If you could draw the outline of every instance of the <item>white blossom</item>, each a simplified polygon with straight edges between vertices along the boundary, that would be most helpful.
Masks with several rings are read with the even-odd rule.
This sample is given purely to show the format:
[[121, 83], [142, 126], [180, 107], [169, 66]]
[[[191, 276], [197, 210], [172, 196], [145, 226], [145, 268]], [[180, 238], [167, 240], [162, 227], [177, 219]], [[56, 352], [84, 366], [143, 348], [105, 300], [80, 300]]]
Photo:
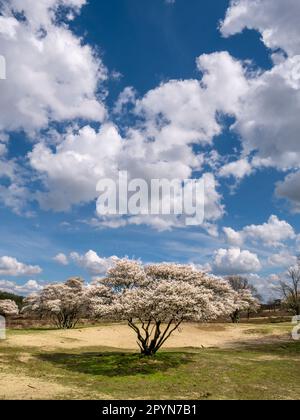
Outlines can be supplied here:
[[228, 315], [236, 308], [235, 299], [235, 293], [227, 282], [215, 277], [211, 277], [198, 271], [194, 267], [174, 264], [160, 264], [144, 266], [138, 261], [119, 260], [113, 268], [109, 270], [107, 278], [103, 279], [102, 283], [109, 286], [114, 294], [114, 302], [108, 307], [110, 316], [115, 320], [126, 320], [131, 328], [136, 332], [140, 349], [143, 355], [152, 355], [156, 353], [178, 327], [185, 321], [191, 321], [204, 322], [215, 319], [223, 315]]
[[11, 316], [18, 315], [19, 313], [19, 309], [16, 303], [12, 300], [0, 300], [0, 315], [5, 316]]
[[110, 289], [102, 285], [85, 285], [83, 280], [79, 278], [71, 278], [65, 283], [52, 284], [46, 287], [38, 294], [34, 294], [25, 299], [23, 313], [32, 313], [52, 319], [58, 328], [67, 329], [74, 328], [81, 318], [95, 317], [96, 313], [93, 309], [97, 308], [97, 317], [101, 312], [99, 308], [109, 299], [110, 293]]

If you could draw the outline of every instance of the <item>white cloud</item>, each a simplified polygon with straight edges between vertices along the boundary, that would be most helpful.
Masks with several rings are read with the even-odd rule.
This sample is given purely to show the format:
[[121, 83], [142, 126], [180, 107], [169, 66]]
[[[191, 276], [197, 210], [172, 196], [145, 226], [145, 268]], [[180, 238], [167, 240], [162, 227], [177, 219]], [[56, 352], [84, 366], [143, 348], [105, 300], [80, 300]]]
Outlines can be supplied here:
[[122, 140], [116, 128], [110, 124], [104, 124], [99, 132], [88, 126], [87, 126], [78, 131], [72, 131], [65, 136], [57, 147], [55, 152], [45, 145], [41, 143], [37, 144], [29, 156], [32, 167], [41, 174], [42, 179], [48, 192], [42, 193], [38, 193], [37, 198], [42, 208], [47, 209], [52, 209], [56, 211], [62, 211], [69, 210], [72, 205], [89, 202], [96, 199], [97, 195], [96, 186], [101, 178], [115, 178], [117, 173], [118, 157], [121, 147]]
[[43, 0], [39, 2], [35, 2], [32, 0], [6, 0], [6, 5], [2, 7], [4, 11], [8, 13], [12, 11], [24, 14], [32, 27], [36, 28], [40, 28], [41, 26], [48, 27], [52, 25], [59, 7], [63, 7], [66, 8], [68, 13], [67, 16], [70, 17], [70, 12], [77, 13], [82, 6], [86, 4], [87, 0]]
[[277, 183], [276, 188], [276, 195], [281, 198], [288, 199], [291, 204], [292, 211], [296, 213], [300, 213], [300, 191], [299, 187], [300, 183], [300, 172], [297, 172], [290, 174], [281, 182]]
[[154, 138], [156, 147], [163, 154], [169, 149], [183, 144], [188, 145], [192, 143], [204, 144], [211, 144], [213, 137], [221, 133], [222, 128], [216, 118], [216, 112], [232, 114], [238, 110], [240, 97], [247, 92], [248, 86], [241, 63], [235, 60], [226, 51], [207, 55], [201, 55], [197, 60], [198, 69], [204, 74], [202, 80], [172, 80], [148, 92], [141, 100], [137, 101], [136, 112], [145, 118], [145, 128], [147, 136]]
[[243, 274], [260, 271], [261, 267], [260, 261], [257, 255], [252, 253], [247, 250], [242, 250], [239, 248], [232, 248], [230, 249], [219, 249], [215, 254], [212, 269], [217, 274], [226, 275]]
[[22, 276], [29, 276], [39, 274], [42, 272], [42, 269], [38, 266], [27, 265], [18, 261], [17, 259], [11, 257], [5, 256], [1, 257], [0, 258], [0, 275], [17, 277]]
[[[33, 135], [36, 130], [47, 127], [51, 121], [62, 121], [80, 118], [101, 121], [105, 118], [105, 107], [97, 94], [98, 88], [98, 83], [106, 79], [106, 71], [100, 59], [96, 57], [92, 49], [72, 33], [66, 22], [60, 24], [55, 17], [55, 13], [60, 5], [69, 6], [73, 12], [77, 10], [86, 2], [81, 0], [48, 0], [40, 2], [33, 0], [8, 0], [6, 4], [1, 7], [2, 14], [0, 22], [0, 42], [1, 54], [5, 57], [7, 66], [7, 79], [1, 83], [0, 105], [1, 109], [0, 122], [0, 131], [24, 130]], [[16, 14], [22, 12], [27, 21], [15, 18]]]
[[[129, 224], [136, 225], [147, 225], [159, 231], [164, 231], [171, 230], [174, 228], [182, 228], [186, 227], [186, 215], [172, 215], [140, 215], [134, 216], [130, 215], [125, 217], [117, 216], [99, 217], [98, 227], [103, 226], [113, 228], [117, 228], [125, 226]], [[224, 207], [221, 194], [217, 191], [218, 187], [218, 183], [213, 174], [209, 173], [205, 173], [202, 177], [204, 184], [204, 222], [201, 226], [213, 236], [218, 236], [217, 227], [212, 223], [220, 219], [224, 213]], [[174, 199], [173, 202], [179, 201], [179, 205], [182, 205], [182, 198], [181, 196]], [[202, 196], [198, 196], [199, 204], [202, 205]], [[96, 225], [94, 219], [92, 224]], [[150, 183], [150, 179], [145, 179]], [[197, 213], [193, 218], [198, 216]], [[156, 199], [152, 197], [153, 200]]]
[[238, 232], [233, 229], [229, 227], [224, 227], [223, 230], [225, 234], [227, 240], [230, 245], [237, 246], [239, 247], [243, 245], [244, 241], [243, 234], [239, 232]]
[[275, 254], [269, 257], [268, 262], [269, 265], [274, 267], [285, 268], [290, 267], [296, 264], [297, 260], [297, 256], [292, 255], [289, 251], [285, 250], [277, 254]]
[[277, 219], [279, 218], [273, 215], [269, 218], [268, 222], [262, 225], [251, 225], [244, 228], [243, 231], [246, 237], [253, 239], [255, 241], [259, 240], [267, 244], [272, 245], [278, 245], [282, 241], [295, 238], [295, 233], [293, 228], [290, 224], [285, 221]]
[[53, 259], [55, 261], [60, 264], [64, 266], [67, 266], [69, 263], [68, 257], [64, 254], [62, 253], [60, 253], [56, 255]]
[[116, 103], [114, 107], [114, 113], [119, 114], [123, 112], [125, 107], [130, 104], [134, 104], [136, 100], [136, 97], [137, 93], [133, 87], [129, 86], [124, 89], [120, 94]]
[[222, 217], [224, 213], [224, 206], [222, 203], [222, 196], [217, 190], [219, 185], [213, 174], [209, 173], [205, 173], [203, 177], [205, 185], [205, 208], [204, 206], [205, 214], [205, 221], [216, 221]]
[[247, 176], [251, 175], [252, 171], [252, 167], [250, 163], [249, 163], [247, 159], [240, 159], [240, 160], [229, 163], [220, 168], [219, 175], [222, 177], [231, 177], [231, 176], [237, 179], [242, 179], [246, 176]]
[[0, 193], [1, 203], [12, 210], [15, 214], [20, 215], [31, 217], [33, 215], [29, 210], [28, 213], [25, 209], [30, 198], [31, 194], [28, 188], [22, 185], [22, 182], [16, 181], [7, 186], [5, 185], [0, 185]]
[[79, 253], [74, 252], [70, 254], [70, 258], [77, 264], [81, 267], [85, 269], [92, 275], [98, 275], [105, 274], [109, 268], [113, 265], [117, 258], [118, 257], [101, 258], [95, 251], [91, 250], [86, 253], [87, 254], [82, 255], [78, 254]]
[[[100, 178], [116, 178], [119, 169], [130, 169], [130, 178], [142, 178], [148, 181], [153, 177], [187, 179], [196, 171], [206, 178], [208, 187], [206, 201], [206, 220], [208, 228], [225, 213], [215, 174], [202, 174], [207, 155], [195, 150], [194, 146], [213, 146], [213, 139], [222, 132], [223, 127], [218, 116], [224, 114], [236, 116], [235, 128], [241, 135], [244, 148], [243, 157], [222, 167], [219, 172], [220, 176], [240, 179], [252, 173], [256, 166], [273, 166], [284, 170], [300, 167], [299, 124], [300, 99], [299, 54], [298, 27], [299, 6], [297, 1], [288, 0], [288, 7], [270, 0], [237, 0], [233, 2], [221, 27], [223, 35], [228, 36], [241, 31], [244, 27], [255, 28], [262, 33], [265, 44], [272, 48], [283, 47], [289, 56], [274, 54], [274, 66], [271, 70], [254, 74], [247, 71], [245, 64], [236, 60], [227, 52], [204, 54], [197, 58], [197, 66], [202, 79], [170, 80], [151, 90], [138, 100], [133, 87], [128, 87], [121, 93], [114, 112], [121, 113], [129, 103], [133, 109], [132, 117], [137, 119], [126, 132], [123, 126], [122, 135], [116, 126], [107, 121], [103, 95], [98, 95], [98, 83], [106, 80], [107, 72], [101, 60], [96, 57], [92, 49], [72, 33], [67, 20], [85, 4], [86, 0], [46, 0], [38, 5], [32, 0], [9, 0], [0, 19], [0, 44], [7, 58], [10, 77], [4, 84], [0, 99], [6, 104], [0, 118], [0, 130], [23, 129], [30, 133], [55, 121], [73, 120], [65, 135], [58, 135], [55, 144], [40, 140], [29, 155], [30, 165], [44, 185], [35, 195], [42, 209], [67, 212], [72, 206], [93, 202], [97, 198], [96, 185]], [[145, 223], [161, 230], [183, 225], [179, 218], [135, 217], [126, 220], [113, 218], [100, 221], [103, 225], [118, 227], [128, 223], [137, 224]], [[1, 187], [0, 195], [5, 204], [20, 213], [24, 200], [32, 199], [26, 185], [13, 182], [11, 188]], [[225, 230], [231, 244], [241, 246], [245, 238], [267, 240], [262, 228], [251, 226], [240, 232]], [[80, 117], [105, 122], [100, 130], [89, 126], [77, 130], [73, 121]], [[15, 18], [11, 12], [12, 6], [16, 12], [24, 12], [27, 22]], [[60, 6], [67, 6], [68, 12], [63, 19], [58, 11]], [[254, 150], [256, 154], [251, 161], [247, 158]], [[271, 238], [271, 243], [282, 241]]]
[[9, 293], [11, 293], [19, 295], [28, 295], [34, 293], [39, 292], [44, 286], [35, 280], [30, 280], [26, 282], [27, 283], [21, 285], [11, 281], [5, 280], [0, 280], [0, 290]]
[[214, 53], [201, 55], [197, 60], [198, 69], [203, 73], [202, 85], [206, 87], [206, 98], [208, 102], [213, 104], [217, 110], [226, 114], [233, 115], [239, 110], [241, 98], [246, 95], [249, 89], [249, 84], [245, 77], [247, 72], [243, 62], [239, 62], [226, 51]]
[[[241, 136], [245, 153], [257, 152], [254, 160], [259, 167], [272, 166], [280, 170], [298, 170], [300, 166], [300, 143], [299, 139], [300, 125], [299, 115], [300, 111], [300, 31], [299, 26], [300, 4], [298, 0], [277, 1], [269, 0], [233, 0], [229, 8], [224, 21], [221, 25], [221, 30], [224, 36], [229, 36], [241, 32], [245, 28], [254, 29], [262, 33], [262, 39], [266, 46], [274, 51], [272, 57], [274, 66], [270, 70], [253, 75], [249, 83], [249, 91], [242, 101], [237, 117], [235, 128]], [[297, 186], [299, 179], [299, 172], [288, 175], [283, 182], [278, 184], [276, 192], [278, 196], [291, 200], [292, 209], [298, 212], [300, 207], [300, 199]]]
[[271, 49], [275, 49], [280, 48], [284, 49], [287, 53], [292, 55], [300, 53], [299, 26], [300, 4], [298, 0], [287, 0], [283, 1], [265, 0], [233, 0], [230, 7], [227, 11], [226, 17], [221, 27], [222, 32], [224, 36], [229, 36], [241, 32], [244, 28], [255, 29], [262, 33], [264, 43]]
[[295, 231], [291, 225], [285, 221], [279, 220], [277, 216], [272, 215], [267, 222], [261, 225], [250, 225], [245, 227], [239, 232], [235, 231], [231, 228], [224, 228], [223, 230], [228, 242], [232, 245], [242, 245], [246, 240], [250, 240], [254, 242], [262, 242], [263, 245], [272, 246], [281, 246], [283, 241], [295, 239], [296, 237]]
[[236, 113], [237, 119], [235, 128], [241, 136], [244, 149], [246, 153], [256, 151], [256, 156], [261, 160], [281, 170], [287, 170], [293, 168], [299, 168], [300, 154], [300, 145], [299, 138], [300, 122], [298, 117], [300, 110], [300, 56], [296, 56], [285, 60], [285, 61], [253, 79], [251, 83], [251, 88], [248, 93], [243, 99], [239, 112]]
[[9, 208], [15, 213], [19, 215], [29, 216], [32, 214], [26, 210], [26, 204], [30, 201], [31, 193], [26, 184], [28, 180], [28, 173], [17, 163], [16, 159], [11, 159], [7, 158], [5, 150], [7, 146], [6, 144], [1, 144], [4, 148], [4, 153], [0, 157], [0, 179], [5, 181], [0, 186], [0, 202], [4, 205]]
[[[36, 196], [42, 208], [58, 211], [69, 210], [72, 205], [90, 202], [97, 198], [96, 186], [100, 179], [107, 178], [112, 179], [118, 182], [119, 170], [124, 169], [129, 169], [129, 179], [136, 178], [141, 178], [150, 183], [152, 178], [177, 179], [183, 180], [188, 179], [192, 171], [184, 160], [185, 156], [179, 154], [174, 156], [175, 161], [165, 161], [149, 160], [147, 150], [150, 146], [140, 138], [123, 140], [114, 125], [110, 124], [104, 124], [99, 132], [87, 126], [78, 131], [74, 130], [67, 133], [63, 140], [56, 148], [55, 152], [49, 147], [41, 143], [37, 144], [29, 155], [31, 166], [38, 172], [47, 192], [38, 192]], [[221, 195], [217, 192], [218, 184], [213, 174], [207, 173], [202, 176], [205, 182], [205, 213], [207, 220], [216, 220], [221, 217], [224, 211]], [[124, 219], [115, 217], [102, 219], [104, 226], [118, 227], [128, 223], [139, 224], [146, 223], [155, 227], [183, 225], [177, 217], [155, 218], [139, 217], [129, 218], [124, 223]], [[143, 154], [139, 158], [139, 151]], [[183, 162], [176, 161], [181, 158]], [[185, 157], [189, 161], [189, 155]]]
[[266, 275], [266, 276], [251, 273], [247, 275], [249, 281], [257, 290], [260, 296], [267, 302], [272, 299], [276, 299], [280, 298], [279, 287], [279, 282], [281, 279], [279, 275], [275, 274]]
[[[29, 155], [31, 165], [40, 176], [47, 192], [38, 192], [37, 198], [42, 208], [58, 211], [68, 210], [74, 205], [93, 201], [96, 197], [96, 185], [101, 178], [118, 179], [118, 170], [129, 170], [129, 179], [140, 178], [150, 182], [152, 178], [185, 180], [190, 178], [195, 170], [201, 171], [204, 159], [203, 154], [194, 151], [193, 144], [211, 144], [214, 136], [220, 134], [222, 128], [217, 118], [217, 112], [233, 114], [239, 105], [239, 98], [247, 89], [243, 66], [232, 58], [227, 52], [205, 55], [198, 58], [197, 63], [203, 74], [202, 80], [174, 80], [167, 82], [152, 90], [134, 104], [134, 113], [139, 122], [129, 129], [122, 138], [114, 125], [107, 123], [98, 131], [88, 126], [78, 131], [70, 129], [54, 150], [40, 142]], [[202, 175], [206, 183], [206, 221], [211, 222], [220, 218], [224, 212], [222, 198], [217, 190], [218, 184], [213, 174], [206, 173]], [[128, 219], [126, 223], [140, 224], [144, 222], [160, 229], [183, 225], [178, 218], [162, 218], [137, 217]], [[130, 87], [123, 95], [117, 105], [119, 111], [128, 100], [134, 102], [134, 93]], [[112, 220], [103, 220], [104, 225]], [[119, 226], [114, 217], [113, 224]], [[123, 225], [125, 220], [118, 220]]]

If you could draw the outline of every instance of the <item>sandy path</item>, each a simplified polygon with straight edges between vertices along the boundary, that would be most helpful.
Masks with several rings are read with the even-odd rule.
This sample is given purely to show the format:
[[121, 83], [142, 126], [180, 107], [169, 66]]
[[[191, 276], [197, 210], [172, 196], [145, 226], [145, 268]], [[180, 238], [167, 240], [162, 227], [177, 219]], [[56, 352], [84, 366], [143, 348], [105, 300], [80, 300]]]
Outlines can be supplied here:
[[74, 391], [73, 389], [65, 387], [57, 383], [50, 383], [46, 379], [45, 381], [38, 379], [34, 378], [30, 378], [26, 376], [19, 373], [17, 375], [6, 373], [1, 372], [0, 385], [0, 400], [12, 400], [21, 399], [19, 400], [27, 399], [25, 400], [37, 399], [37, 394], [39, 399], [55, 399]]
[[[106, 347], [122, 349], [135, 349], [137, 348], [135, 335], [127, 325], [113, 324], [75, 330], [63, 331], [59, 330], [47, 331], [40, 331], [32, 333], [12, 332], [4, 342], [0, 342], [0, 351], [2, 345], [10, 347], [27, 347], [44, 348], [45, 350], [60, 349], [71, 349], [89, 347]], [[266, 339], [277, 336], [271, 331], [269, 335], [253, 334], [247, 334], [247, 331], [253, 330], [253, 326], [247, 325], [216, 324], [212, 325], [184, 324], [180, 330], [174, 333], [170, 339], [166, 344], [165, 348], [177, 348], [192, 347], [196, 348], [207, 347], [229, 347], [239, 342], [245, 342], [257, 339]]]

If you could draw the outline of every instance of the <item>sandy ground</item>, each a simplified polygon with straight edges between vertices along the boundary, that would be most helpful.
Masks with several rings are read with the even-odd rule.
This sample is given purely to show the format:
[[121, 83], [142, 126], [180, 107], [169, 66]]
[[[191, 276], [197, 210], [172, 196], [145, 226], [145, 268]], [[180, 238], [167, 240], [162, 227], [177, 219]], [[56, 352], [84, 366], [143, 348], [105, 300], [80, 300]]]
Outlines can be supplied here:
[[[9, 347], [24, 347], [44, 348], [45, 350], [60, 349], [76, 349], [88, 347], [105, 347], [123, 349], [137, 349], [135, 333], [126, 325], [119, 325], [113, 324], [81, 329], [63, 331], [57, 330], [20, 333], [11, 332], [4, 344]], [[237, 344], [250, 342], [258, 339], [266, 341], [274, 338], [278, 338], [278, 333], [273, 334], [271, 329], [269, 334], [263, 336], [259, 333], [250, 333], [253, 329], [253, 325], [246, 325], [216, 324], [212, 325], [184, 324], [166, 343], [165, 348], [180, 348], [191, 347], [195, 348], [210, 347], [231, 347]]]
[[0, 387], [0, 399], [5, 400], [14, 400], [18, 399], [23, 400], [32, 400], [36, 399], [38, 392], [38, 398], [43, 400], [50, 399], [54, 399], [62, 395], [67, 394], [75, 390], [63, 386], [57, 383], [49, 384], [49, 381], [45, 381], [34, 378], [28, 378], [27, 376], [20, 374], [17, 375], [1, 372]]
[[[103, 348], [103, 347], [128, 350], [133, 349], [138, 350], [135, 335], [127, 325], [112, 324], [66, 331], [59, 330], [29, 331], [10, 331], [6, 340], [0, 341], [0, 400], [27, 400], [46, 399], [51, 400], [59, 398], [76, 399], [83, 397], [81, 389], [60, 384], [55, 378], [29, 376], [21, 366], [17, 371], [12, 372], [4, 357], [1, 353], [1, 348], [16, 348], [18, 361], [25, 365], [33, 357], [32, 350], [56, 351], [60, 349], [83, 349], [95, 347]], [[190, 324], [185, 324], [180, 330], [173, 334], [172, 338], [166, 344], [165, 348], [188, 348], [217, 347], [222, 348], [231, 347], [256, 341], [263, 342], [274, 342], [286, 338], [283, 330], [276, 328], [267, 328], [251, 325], [212, 324], [208, 325]], [[111, 399], [109, 395], [98, 395], [94, 398]]]

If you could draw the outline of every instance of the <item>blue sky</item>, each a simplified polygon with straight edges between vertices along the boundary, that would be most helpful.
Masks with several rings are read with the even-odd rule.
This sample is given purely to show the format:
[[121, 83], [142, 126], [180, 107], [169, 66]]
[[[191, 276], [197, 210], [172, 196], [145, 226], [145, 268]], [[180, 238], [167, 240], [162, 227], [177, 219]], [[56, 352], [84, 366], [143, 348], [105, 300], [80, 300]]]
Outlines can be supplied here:
[[[202, 1], [196, 0], [177, 0], [173, 3], [161, 0], [42, 0], [38, 9], [33, 0], [28, 0], [22, 5], [16, 0], [0, 1], [0, 53], [7, 62], [7, 80], [0, 80], [0, 183], [1, 216], [0, 235], [0, 288], [26, 294], [51, 281], [59, 281], [73, 275], [80, 275], [88, 280], [103, 273], [110, 263], [110, 256], [139, 258], [146, 262], [171, 261], [195, 264], [218, 275], [235, 274], [247, 275], [265, 296], [274, 296], [274, 288], [289, 265], [295, 263], [299, 250], [299, 220], [300, 198], [298, 190], [300, 144], [299, 140], [300, 54], [298, 21], [300, 10], [297, 0], [289, 0], [287, 5], [277, 5], [269, 0], [239, 0], [232, 5], [229, 0]], [[145, 179], [173, 173], [175, 178], [206, 177], [208, 188], [206, 200], [206, 220], [204, 226], [186, 227], [175, 220], [159, 221], [142, 218], [119, 220], [113, 226], [96, 214], [96, 181], [102, 176], [114, 176], [120, 167], [129, 171], [132, 177], [145, 171]], [[166, 127], [157, 127], [157, 116], [166, 117]]]

